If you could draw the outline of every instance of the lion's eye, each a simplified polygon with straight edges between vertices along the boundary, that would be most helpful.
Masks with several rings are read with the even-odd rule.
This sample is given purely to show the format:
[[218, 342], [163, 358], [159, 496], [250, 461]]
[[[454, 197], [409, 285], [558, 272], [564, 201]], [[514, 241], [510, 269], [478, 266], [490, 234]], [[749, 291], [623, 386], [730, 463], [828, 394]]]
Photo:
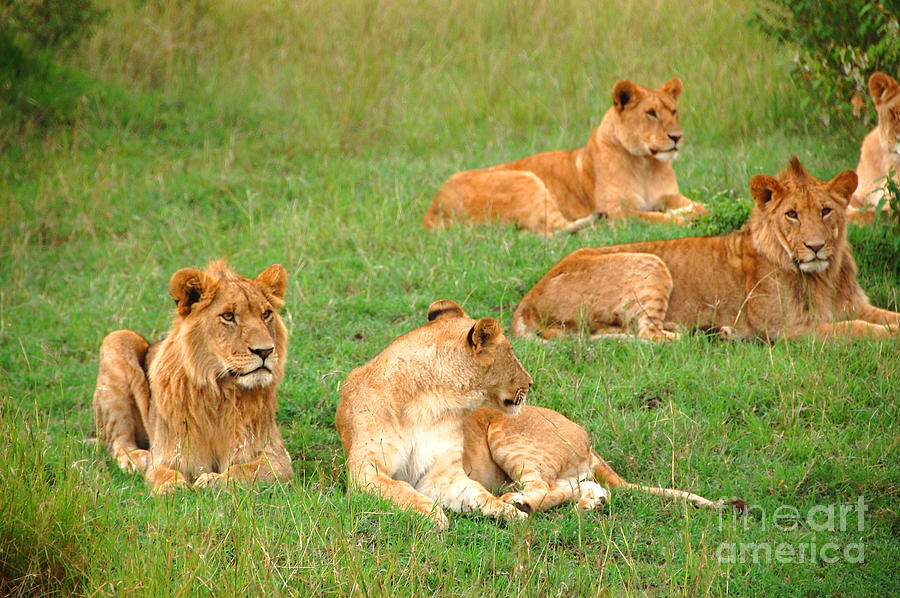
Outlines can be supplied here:
[[792, 209], [793, 210], [789, 210], [786, 212], [786, 216], [791, 219], [797, 219], [798, 215], [796, 211]]
[[647, 115], [654, 119], [658, 118], [657, 117], [657, 114], [655, 110], [649, 110], [648, 112], [647, 110]]
[[832, 209], [828, 207], [823, 207], [821, 211], [822, 218], [828, 215], [832, 212]]
[[229, 322], [233, 322], [235, 318], [234, 313], [230, 312], [225, 312], [220, 315], [220, 316], [224, 321]]
[[272, 310], [265, 310], [262, 315], [263, 320], [268, 321], [272, 318], [273, 313]]

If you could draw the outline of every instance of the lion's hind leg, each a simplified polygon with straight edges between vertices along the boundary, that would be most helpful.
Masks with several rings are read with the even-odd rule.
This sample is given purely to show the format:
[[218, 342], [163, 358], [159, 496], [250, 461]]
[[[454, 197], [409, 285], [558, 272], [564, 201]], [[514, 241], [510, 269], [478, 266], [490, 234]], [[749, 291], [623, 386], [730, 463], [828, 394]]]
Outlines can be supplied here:
[[590, 480], [590, 473], [578, 447], [583, 439], [566, 434], [568, 426], [541, 420], [541, 411], [529, 410], [526, 416], [533, 420], [530, 428], [517, 418], [505, 418], [492, 427], [489, 439], [492, 457], [509, 478], [518, 484], [521, 489], [501, 495], [501, 499], [527, 513], [544, 511], [566, 502], [574, 502], [579, 510], [595, 509], [605, 503], [608, 493], [601, 487]]
[[501, 499], [527, 513], [545, 511], [567, 502], [575, 502], [575, 508], [581, 511], [599, 508], [606, 504], [609, 494], [607, 490], [584, 475], [557, 478], [549, 481], [541, 476], [541, 472], [536, 468], [530, 468], [522, 467], [514, 479], [523, 486], [521, 490], [504, 494]]
[[589, 480], [581, 480], [578, 484], [578, 495], [576, 501], [576, 510], [583, 511], [596, 509], [605, 505], [609, 497], [609, 491], [596, 482]]
[[572, 253], [557, 264], [527, 293], [515, 310], [512, 321], [513, 335], [524, 336], [536, 330], [575, 330], [586, 329], [603, 337], [611, 335], [619, 336], [625, 332], [636, 332], [639, 339], [651, 341], [676, 340], [680, 335], [665, 329], [664, 322], [673, 285], [671, 274], [663, 261], [655, 255], [639, 253], [609, 253], [588, 249], [583, 249]]
[[576, 487], [567, 483], [558, 484], [554, 481], [550, 483], [536, 476], [537, 472], [533, 471], [526, 471], [515, 477], [515, 481], [522, 485], [521, 490], [504, 494], [499, 498], [505, 503], [514, 505], [520, 510], [526, 513], [545, 511], [565, 502], [572, 500], [576, 494]]
[[94, 414], [98, 437], [121, 469], [127, 472], [145, 471], [149, 460], [149, 441], [144, 422], [148, 410], [150, 395], [149, 384], [143, 365], [149, 344], [143, 337], [131, 331], [121, 330], [109, 334], [104, 339], [100, 349], [99, 369], [93, 403]]
[[483, 223], [496, 221], [513, 224], [539, 234], [550, 235], [561, 232], [575, 232], [596, 222], [596, 215], [587, 213], [581, 218], [569, 220], [560, 210], [549, 189], [537, 175], [527, 170], [487, 169], [461, 172], [451, 177], [439, 190], [423, 220], [426, 230], [442, 226], [449, 220], [459, 219]]

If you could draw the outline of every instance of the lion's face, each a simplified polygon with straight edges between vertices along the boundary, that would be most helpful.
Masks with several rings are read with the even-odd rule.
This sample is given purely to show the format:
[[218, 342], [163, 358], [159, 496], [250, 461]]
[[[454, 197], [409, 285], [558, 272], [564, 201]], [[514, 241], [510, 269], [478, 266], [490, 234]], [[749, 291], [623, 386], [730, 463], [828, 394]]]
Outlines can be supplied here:
[[494, 318], [483, 318], [475, 323], [468, 335], [468, 342], [484, 372], [483, 384], [489, 401], [487, 405], [509, 415], [518, 415], [526, 399], [527, 393], [532, 384], [532, 379], [515, 355], [509, 341], [502, 333], [499, 323]]
[[170, 291], [177, 304], [178, 316], [176, 327], [187, 345], [184, 349], [197, 377], [222, 386], [234, 385], [246, 389], [266, 387], [278, 383], [283, 378], [286, 347], [286, 330], [278, 314], [286, 287], [286, 273], [280, 265], [272, 265], [255, 279], [247, 279], [226, 268], [222, 262], [213, 262], [206, 271], [187, 269], [176, 272], [170, 284]]
[[805, 273], [824, 272], [830, 267], [836, 254], [844, 249], [846, 241], [846, 220], [845, 209], [857, 184], [855, 171], [845, 170], [826, 183], [806, 173], [795, 157], [791, 162], [777, 178], [757, 174], [750, 181], [751, 192], [757, 203], [750, 222], [758, 245], [772, 259], [787, 269], [794, 268]]
[[893, 161], [900, 162], [900, 84], [893, 78], [883, 73], [874, 73], [869, 80], [869, 87], [875, 106], [878, 118], [877, 128], [883, 149], [890, 154]]
[[[528, 391], [532, 384], [532, 379], [515, 355], [509, 341], [503, 334], [499, 322], [493, 318], [487, 317], [474, 322], [466, 334], [467, 352], [474, 356], [477, 367], [482, 372], [477, 382], [488, 399], [484, 406], [491, 407], [509, 415], [518, 415], [525, 402]], [[428, 311], [427, 318], [429, 322], [444, 320], [463, 321], [467, 327], [472, 321], [458, 304], [451, 300], [445, 299], [433, 302]]]
[[618, 117], [616, 135], [619, 141], [629, 153], [639, 156], [650, 156], [662, 162], [674, 160], [677, 156], [682, 144], [683, 132], [678, 122], [678, 115], [676, 102], [682, 91], [682, 82], [674, 77], [660, 89], [644, 88], [628, 80], [618, 81], [613, 92], [613, 100], [615, 112]]
[[505, 337], [493, 348], [493, 359], [487, 372], [485, 385], [489, 396], [493, 401], [496, 409], [509, 415], [518, 415], [525, 402], [528, 391], [532, 384], [532, 379], [514, 354], [511, 345]]

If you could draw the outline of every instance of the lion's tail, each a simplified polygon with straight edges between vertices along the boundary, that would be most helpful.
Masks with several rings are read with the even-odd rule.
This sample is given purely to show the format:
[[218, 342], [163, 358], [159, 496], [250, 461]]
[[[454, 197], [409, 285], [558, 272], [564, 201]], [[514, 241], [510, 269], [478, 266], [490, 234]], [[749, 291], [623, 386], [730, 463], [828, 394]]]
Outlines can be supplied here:
[[670, 499], [676, 499], [688, 502], [698, 507], [713, 508], [719, 508], [726, 505], [733, 505], [737, 508], [742, 508], [743, 502], [739, 499], [711, 501], [701, 496], [682, 490], [641, 485], [628, 482], [618, 475], [605, 460], [600, 457], [595, 451], [591, 449], [591, 469], [595, 478], [610, 488], [616, 488], [620, 487], [639, 490]]

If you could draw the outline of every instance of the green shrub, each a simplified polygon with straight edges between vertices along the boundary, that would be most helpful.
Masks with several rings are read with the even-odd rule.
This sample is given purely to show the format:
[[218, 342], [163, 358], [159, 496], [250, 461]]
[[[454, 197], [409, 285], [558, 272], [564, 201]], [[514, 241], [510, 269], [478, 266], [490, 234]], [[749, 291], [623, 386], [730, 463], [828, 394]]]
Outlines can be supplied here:
[[11, 143], [10, 135], [24, 124], [43, 126], [66, 125], [73, 123], [88, 107], [91, 88], [96, 87], [90, 78], [71, 69], [58, 60], [61, 49], [70, 50], [88, 35], [106, 13], [94, 7], [93, 0], [0, 0], [0, 151]]
[[[893, 179], [893, 171], [890, 171], [886, 181], [884, 196], [875, 208], [875, 219], [873, 225], [863, 226], [849, 226], [848, 231], [848, 238], [853, 248], [853, 254], [860, 271], [860, 282], [874, 304], [891, 309], [898, 309], [898, 283], [900, 283], [900, 187]], [[882, 211], [885, 205], [889, 206], [886, 211]]]
[[726, 234], [741, 227], [749, 216], [752, 209], [752, 201], [738, 197], [732, 190], [716, 193], [703, 200], [704, 204], [708, 210], [708, 213], [692, 222], [691, 227], [692, 234], [705, 235], [717, 235]]
[[[876, 207], [876, 218], [881, 217], [886, 223], [888, 227], [892, 225], [896, 228], [900, 228], [900, 186], [895, 180], [895, 172], [891, 168], [887, 174], [884, 190], [884, 195]], [[889, 208], [886, 216], [880, 217], [881, 211], [886, 204]]]
[[862, 115], [868, 122], [873, 111], [861, 109], [868, 94], [867, 81], [870, 74], [880, 70], [896, 76], [900, 70], [900, 27], [898, 19], [900, 0], [762, 0], [754, 15], [754, 21], [767, 33], [791, 48], [795, 77], [804, 91], [802, 107], [817, 108], [826, 124], [833, 118], [848, 121], [854, 116]]
[[95, 7], [92, 0], [0, 0], [0, 35], [4, 36], [16, 41], [26, 41], [42, 47], [59, 47], [77, 43], [90, 32], [92, 26], [102, 18], [103, 12]]

